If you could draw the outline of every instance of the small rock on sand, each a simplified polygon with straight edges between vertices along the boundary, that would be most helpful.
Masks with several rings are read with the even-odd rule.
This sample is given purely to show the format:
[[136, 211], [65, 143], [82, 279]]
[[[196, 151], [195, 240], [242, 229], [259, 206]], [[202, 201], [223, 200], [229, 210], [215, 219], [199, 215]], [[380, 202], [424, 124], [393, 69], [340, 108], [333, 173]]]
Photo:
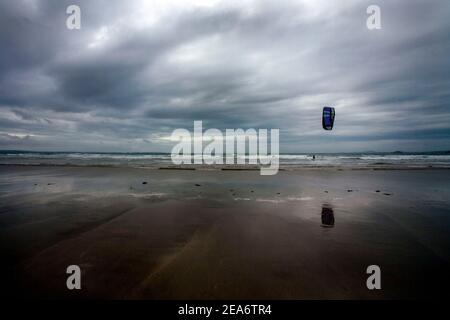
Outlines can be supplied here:
[[143, 186], [144, 185], [148, 183], [145, 181], [142, 182]]

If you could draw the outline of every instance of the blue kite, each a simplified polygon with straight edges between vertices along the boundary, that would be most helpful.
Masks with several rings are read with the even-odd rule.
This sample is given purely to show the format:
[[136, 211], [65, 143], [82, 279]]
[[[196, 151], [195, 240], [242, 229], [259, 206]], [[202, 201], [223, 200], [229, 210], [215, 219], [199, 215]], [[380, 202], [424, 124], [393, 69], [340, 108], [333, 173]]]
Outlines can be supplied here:
[[335, 116], [335, 109], [332, 107], [327, 107], [327, 106], [323, 108], [323, 112], [322, 121], [323, 129], [328, 130], [332, 130], [333, 128]]

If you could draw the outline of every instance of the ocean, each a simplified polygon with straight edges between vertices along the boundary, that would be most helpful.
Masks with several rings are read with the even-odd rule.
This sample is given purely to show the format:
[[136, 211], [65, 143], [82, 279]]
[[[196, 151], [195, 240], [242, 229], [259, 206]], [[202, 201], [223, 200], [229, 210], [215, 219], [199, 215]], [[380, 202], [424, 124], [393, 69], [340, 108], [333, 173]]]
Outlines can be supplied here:
[[[411, 153], [402, 152], [384, 153], [316, 153], [314, 161], [311, 154], [280, 154], [279, 159], [281, 169], [321, 168], [332, 167], [361, 169], [370, 168], [450, 168], [450, 151], [443, 152]], [[91, 166], [157, 168], [174, 167], [169, 153], [106, 153], [84, 152], [42, 152], [30, 151], [0, 150], [0, 165], [65, 166]], [[222, 168], [233, 167], [233, 165], [217, 165], [213, 166], [199, 165], [192, 165], [192, 167], [211, 168]], [[248, 161], [248, 156], [243, 157]]]

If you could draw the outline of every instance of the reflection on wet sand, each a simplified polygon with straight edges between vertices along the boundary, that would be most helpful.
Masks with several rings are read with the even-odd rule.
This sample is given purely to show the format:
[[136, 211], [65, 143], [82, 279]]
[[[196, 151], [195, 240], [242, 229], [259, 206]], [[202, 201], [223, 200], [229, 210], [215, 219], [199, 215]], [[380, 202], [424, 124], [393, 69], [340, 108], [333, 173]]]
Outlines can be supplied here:
[[[450, 170], [346, 171], [307, 170], [299, 172], [282, 172], [268, 179], [255, 171], [223, 171], [159, 170], [95, 167], [0, 167], [0, 246], [2, 282], [2, 293], [5, 297], [62, 299], [380, 299], [448, 298], [450, 255], [450, 201]], [[368, 290], [366, 286], [368, 265], [382, 265], [382, 290]], [[67, 290], [68, 265], [78, 265], [81, 269], [81, 290]], [[339, 220], [339, 228], [335, 228], [334, 208]], [[383, 196], [382, 192], [393, 193], [392, 197]]]
[[328, 204], [324, 204], [322, 207], [321, 219], [322, 223], [322, 227], [327, 227], [331, 228], [334, 227], [335, 220], [334, 217], [334, 212], [332, 207]]

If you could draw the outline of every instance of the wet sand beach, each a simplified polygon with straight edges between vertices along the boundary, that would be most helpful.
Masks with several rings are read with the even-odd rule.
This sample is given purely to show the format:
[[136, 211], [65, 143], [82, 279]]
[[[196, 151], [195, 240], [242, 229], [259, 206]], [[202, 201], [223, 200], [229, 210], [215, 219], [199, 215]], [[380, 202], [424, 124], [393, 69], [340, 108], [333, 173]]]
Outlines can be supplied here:
[[[0, 253], [2, 257], [1, 270], [4, 277], [3, 296], [29, 298], [208, 299], [396, 299], [448, 297], [450, 257], [450, 170], [364, 170], [312, 169], [280, 172], [275, 176], [260, 176], [259, 171], [203, 170], [154, 170], [130, 168], [16, 166], [0, 166]], [[70, 265], [79, 265], [82, 271], [82, 289], [70, 291], [66, 289], [66, 268]], [[368, 290], [366, 286], [366, 267], [374, 264], [380, 266], [382, 274], [382, 290]]]

